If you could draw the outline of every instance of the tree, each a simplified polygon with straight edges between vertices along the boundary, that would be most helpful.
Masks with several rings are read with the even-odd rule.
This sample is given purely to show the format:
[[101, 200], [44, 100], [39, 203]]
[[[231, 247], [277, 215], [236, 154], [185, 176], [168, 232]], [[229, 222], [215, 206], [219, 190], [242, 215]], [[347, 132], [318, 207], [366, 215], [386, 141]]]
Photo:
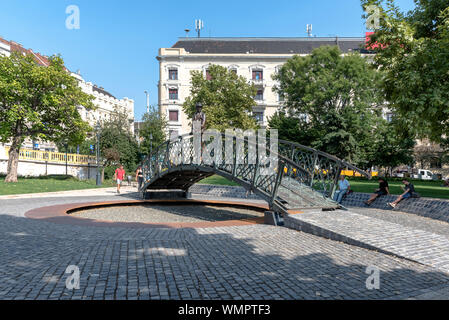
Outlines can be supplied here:
[[147, 155], [150, 153], [151, 149], [154, 150], [161, 144], [166, 140], [166, 134], [167, 122], [165, 118], [161, 116], [160, 112], [155, 108], [153, 107], [149, 113], [145, 113], [142, 119], [143, 123], [139, 133], [140, 137], [144, 139], [142, 140], [140, 147], [142, 155]]
[[436, 143], [449, 136], [449, 0], [415, 0], [416, 8], [406, 14], [402, 13], [395, 4], [395, 0], [362, 0], [362, 6], [377, 5], [381, 11], [380, 27], [371, 37], [370, 45], [376, 52], [375, 62], [384, 75], [382, 85], [388, 101], [398, 117], [398, 128], [410, 130], [419, 138], [429, 138]]
[[10, 57], [0, 57], [0, 142], [5, 143], [11, 142], [5, 182], [16, 182], [19, 152], [23, 142], [26, 138], [48, 141], [57, 141], [66, 140], [73, 143], [82, 141], [90, 128], [88, 124], [84, 122], [78, 112], [77, 107], [81, 105], [88, 109], [94, 109], [92, 102], [93, 96], [83, 93], [77, 82], [64, 67], [64, 62], [60, 56], [54, 56], [49, 59], [50, 64], [47, 68], [37, 64], [31, 55], [24, 56], [18, 53], [12, 53]]
[[139, 154], [137, 141], [130, 130], [130, 124], [128, 114], [125, 109], [116, 108], [112, 114], [111, 112], [111, 118], [102, 122], [100, 132], [100, 146], [101, 154], [104, 160], [103, 166], [104, 168], [103, 174], [105, 174], [107, 178], [111, 178], [113, 174], [116, 165], [122, 164], [127, 172], [134, 171], [139, 161], [138, 153]]
[[408, 131], [397, 132], [394, 121], [390, 123], [383, 119], [379, 119], [373, 136], [372, 137], [372, 144], [367, 153], [368, 167], [377, 166], [386, 168], [389, 173], [393, 168], [403, 164], [410, 165], [413, 163], [413, 149], [416, 143], [415, 139], [413, 139], [413, 135]]
[[197, 71], [191, 71], [191, 94], [186, 100], [183, 106], [184, 111], [191, 120], [196, 111], [195, 105], [199, 102], [203, 104], [203, 111], [207, 116], [206, 127], [223, 131], [228, 128], [255, 129], [258, 127], [256, 120], [251, 115], [253, 108], [256, 104], [253, 98], [256, 93], [255, 87], [247, 82], [245, 78], [236, 74], [224, 67], [216, 65], [210, 65], [208, 70], [209, 74], [209, 79], [203, 76], [203, 72]]
[[446, 153], [440, 145], [432, 143], [424, 143], [414, 148], [414, 159], [416, 164], [418, 164], [419, 168], [424, 168], [441, 167], [444, 162]]
[[[376, 86], [379, 80], [379, 74], [363, 57], [355, 53], [343, 56], [338, 47], [325, 46], [314, 50], [311, 55], [303, 57], [295, 56], [287, 61], [273, 78], [280, 83], [273, 89], [286, 98], [281, 113], [269, 120], [269, 126], [279, 130], [281, 138], [288, 138], [299, 143], [324, 151], [358, 164], [362, 164], [367, 162], [365, 153], [370, 143], [370, 138], [375, 130], [375, 124], [380, 115], [379, 102], [381, 98]], [[288, 133], [286, 137], [282, 135]]]

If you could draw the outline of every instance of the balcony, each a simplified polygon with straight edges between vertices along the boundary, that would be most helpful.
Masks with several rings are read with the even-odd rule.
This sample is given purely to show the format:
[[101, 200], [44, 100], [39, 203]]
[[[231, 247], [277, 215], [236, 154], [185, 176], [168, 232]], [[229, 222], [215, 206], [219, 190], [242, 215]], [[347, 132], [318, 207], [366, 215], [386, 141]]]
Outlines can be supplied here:
[[258, 78], [260, 79], [254, 78], [256, 79], [252, 79], [251, 78], [250, 83], [256, 86], [264, 86], [265, 82], [264, 83], [264, 79]]

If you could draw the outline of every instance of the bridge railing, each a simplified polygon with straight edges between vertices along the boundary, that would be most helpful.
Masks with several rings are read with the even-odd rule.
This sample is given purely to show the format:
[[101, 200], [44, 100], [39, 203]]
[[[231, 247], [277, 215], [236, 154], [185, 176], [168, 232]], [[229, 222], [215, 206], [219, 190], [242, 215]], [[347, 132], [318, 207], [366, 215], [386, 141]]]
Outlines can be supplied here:
[[[226, 160], [225, 148], [226, 142], [226, 135], [222, 134], [221, 149], [217, 151], [222, 153], [219, 161], [207, 165], [203, 160], [204, 152], [212, 141], [203, 141], [201, 148], [201, 161], [196, 164], [194, 160], [196, 156], [195, 152], [193, 135], [180, 136], [176, 139], [163, 143], [150, 155], [145, 159], [143, 168], [145, 183], [149, 184], [172, 169], [181, 166], [187, 166], [200, 169], [207, 167], [224, 176], [237, 181], [245, 187], [261, 195], [274, 206], [285, 207], [287, 202], [291, 206], [297, 205], [303, 207], [305, 202], [319, 203], [323, 206], [335, 206], [335, 202], [326, 200], [332, 198], [339, 174], [343, 168], [349, 167], [367, 175], [365, 172], [337, 158], [307, 147], [303, 148], [299, 145], [280, 142], [278, 153], [272, 152], [277, 159], [277, 166], [268, 174], [261, 174], [261, 168], [269, 163], [261, 163], [259, 156], [259, 143], [254, 144], [256, 158], [250, 158], [249, 150], [251, 143], [243, 138], [244, 151], [240, 152], [240, 156], [238, 160], [237, 143], [241, 138], [234, 137], [232, 146], [233, 158], [232, 163]], [[286, 145], [289, 149], [291, 158], [287, 157]], [[217, 150], [213, 150], [210, 155], [214, 155]], [[270, 153], [265, 146], [263, 151]]]
[[279, 154], [280, 154], [297, 164], [307, 172], [310, 178], [310, 179], [305, 183], [314, 189], [319, 191], [331, 198], [332, 198], [335, 192], [340, 175], [345, 173], [349, 169], [355, 176], [355, 173], [366, 178], [371, 179], [371, 175], [349, 163], [334, 156], [318, 150], [293, 142], [283, 140], [279, 140]]
[[[19, 160], [24, 160], [41, 162], [58, 163], [66, 163], [66, 158], [68, 164], [79, 165], [96, 164], [96, 158], [88, 155], [73, 154], [67, 153], [51, 152], [43, 151], [28, 149], [20, 149], [19, 154]], [[8, 155], [10, 148], [5, 146], [6, 155]]]

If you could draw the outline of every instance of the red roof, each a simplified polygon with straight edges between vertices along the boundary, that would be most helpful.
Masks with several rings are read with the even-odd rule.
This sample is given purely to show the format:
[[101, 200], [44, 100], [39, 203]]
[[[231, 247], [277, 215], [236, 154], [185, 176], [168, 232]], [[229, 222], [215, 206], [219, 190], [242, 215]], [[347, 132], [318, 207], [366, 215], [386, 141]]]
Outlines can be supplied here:
[[39, 53], [35, 53], [32, 49], [26, 49], [20, 44], [13, 41], [8, 41], [0, 37], [0, 42], [10, 46], [10, 51], [13, 52], [18, 52], [27, 54], [32, 55], [35, 61], [40, 65], [45, 66], [49, 66], [50, 64], [49, 58]]
[[371, 40], [371, 36], [376, 32], [366, 32], [366, 37], [365, 35], [366, 41], [366, 48], [369, 50], [373, 50], [380, 47], [383, 49], [385, 46], [381, 44], [377, 43], [377, 42], [371, 45], [368, 45], [368, 44]]

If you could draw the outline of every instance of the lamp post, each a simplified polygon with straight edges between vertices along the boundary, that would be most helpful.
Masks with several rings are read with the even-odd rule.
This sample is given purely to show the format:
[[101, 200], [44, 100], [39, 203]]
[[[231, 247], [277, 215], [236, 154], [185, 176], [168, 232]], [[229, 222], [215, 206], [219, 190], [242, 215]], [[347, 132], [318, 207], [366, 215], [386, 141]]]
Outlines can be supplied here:
[[151, 132], [150, 135], [150, 156], [152, 153], [152, 145], [153, 141], [152, 143], [153, 139], [153, 136]]
[[148, 114], [149, 112], [149, 108], [150, 110], [149, 105], [149, 92], [145, 90], [144, 92], [146, 95], [146, 108]]
[[100, 170], [100, 131], [101, 127], [99, 122], [98, 121], [95, 128], [96, 130], [97, 142], [96, 153], [97, 171], [96, 180], [96, 184], [97, 186], [101, 186], [102, 184]]
[[68, 142], [66, 139], [65, 144], [65, 164], [66, 178], [68, 175]]

